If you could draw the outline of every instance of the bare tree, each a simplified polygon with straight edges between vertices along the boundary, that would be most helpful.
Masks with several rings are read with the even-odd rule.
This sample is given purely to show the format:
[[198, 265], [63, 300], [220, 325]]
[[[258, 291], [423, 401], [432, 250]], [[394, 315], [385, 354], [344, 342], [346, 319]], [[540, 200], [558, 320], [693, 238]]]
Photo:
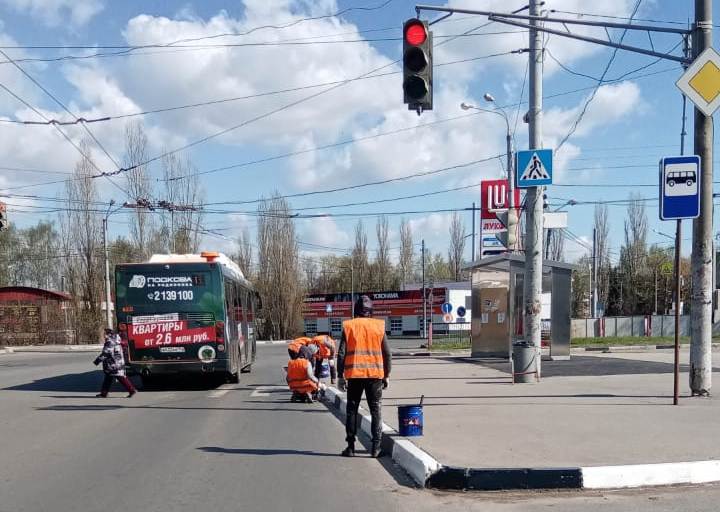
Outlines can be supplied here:
[[648, 222], [644, 203], [637, 195], [631, 194], [627, 208], [627, 212], [624, 227], [624, 234], [625, 238], [620, 257], [620, 266], [624, 281], [624, 291], [622, 299], [625, 313], [632, 314], [640, 312], [641, 303], [643, 299], [639, 285], [640, 280], [647, 271], [646, 263], [647, 253], [647, 238]]
[[598, 272], [598, 298], [601, 303], [605, 305], [605, 309], [607, 310], [610, 286], [610, 276], [609, 239], [609, 214], [607, 205], [596, 205], [594, 212], [594, 227], [596, 235], [596, 253]]
[[448, 253], [448, 265], [452, 278], [456, 281], [462, 280], [462, 271], [463, 257], [466, 240], [466, 231], [465, 224], [458, 212], [454, 212], [452, 218], [449, 230], [450, 234], [450, 247]]
[[320, 293], [318, 264], [313, 258], [303, 258], [301, 264], [303, 272], [305, 288], [308, 293]]
[[369, 270], [367, 247], [367, 236], [361, 219], [355, 227], [355, 243], [351, 255], [354, 268], [356, 289], [362, 291], [366, 290], [370, 287]]
[[174, 153], [165, 156], [161, 161], [161, 165], [165, 187], [165, 212], [162, 216], [162, 229], [166, 239], [166, 249], [171, 252], [180, 253], [190, 253], [198, 251], [202, 235], [203, 204], [205, 197], [205, 192], [199, 180], [192, 163], [187, 157], [181, 158]]
[[413, 263], [414, 253], [413, 238], [409, 223], [403, 218], [400, 223], [400, 250], [399, 265], [401, 276], [401, 281], [403, 289], [404, 289], [413, 274]]
[[564, 247], [565, 235], [563, 230], [557, 229], [559, 230], [553, 230], [552, 235], [550, 238], [549, 252], [549, 256], [550, 260], [555, 261], [564, 261]]
[[61, 233], [60, 244], [66, 255], [63, 273], [68, 279], [69, 289], [75, 301], [78, 340], [86, 342], [98, 339], [103, 317], [100, 305], [102, 298], [102, 270], [101, 245], [102, 231], [100, 219], [97, 213], [98, 192], [95, 179], [93, 179], [94, 169], [90, 148], [87, 142], [82, 141], [80, 147], [84, 156], [77, 163], [72, 177], [65, 182], [65, 189], [67, 208], [60, 218]]
[[252, 245], [248, 228], [244, 228], [241, 232], [237, 239], [238, 249], [236, 256], [236, 260], [246, 278], [251, 279], [252, 273], [253, 257]]
[[[149, 200], [152, 196], [152, 184], [150, 179], [148, 165], [144, 163], [148, 158], [147, 148], [148, 142], [142, 123], [138, 121], [133, 121], [125, 125], [125, 147], [124, 166], [131, 169], [125, 175], [128, 190], [133, 200]], [[154, 234], [155, 229], [154, 214], [143, 208], [137, 208], [131, 218], [130, 229], [131, 240], [136, 247], [136, 253], [140, 255], [140, 259], [147, 259], [155, 250], [152, 244], [157, 238]]]
[[293, 336], [300, 330], [301, 310], [304, 291], [300, 278], [299, 257], [294, 221], [291, 216], [289, 203], [277, 193], [272, 198], [263, 200], [258, 206], [258, 270], [256, 281], [262, 304], [262, 322], [263, 334], [271, 339], [286, 339]]
[[376, 228], [377, 244], [377, 254], [375, 262], [375, 270], [376, 274], [375, 279], [378, 289], [383, 290], [388, 286], [391, 280], [391, 275], [392, 265], [390, 261], [388, 235], [389, 237], [389, 222], [387, 216], [380, 216], [377, 220]]

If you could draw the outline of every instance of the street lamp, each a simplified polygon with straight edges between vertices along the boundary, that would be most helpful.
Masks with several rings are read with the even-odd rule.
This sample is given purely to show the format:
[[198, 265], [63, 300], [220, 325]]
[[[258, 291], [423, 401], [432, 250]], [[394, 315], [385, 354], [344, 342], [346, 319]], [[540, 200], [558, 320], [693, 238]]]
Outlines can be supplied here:
[[[509, 193], [508, 204], [508, 209], [511, 210], [515, 208], [514, 200], [515, 194], [514, 194], [513, 157], [512, 135], [510, 129], [510, 123], [506, 113], [502, 108], [489, 109], [481, 108], [474, 105], [463, 102], [459, 105], [462, 110], [475, 110], [488, 113], [496, 114], [504, 119], [506, 126], [506, 166], [507, 172]], [[484, 100], [491, 103], [495, 103], [495, 98], [488, 92], [483, 95]], [[513, 247], [507, 247], [512, 252], [514, 252]]]

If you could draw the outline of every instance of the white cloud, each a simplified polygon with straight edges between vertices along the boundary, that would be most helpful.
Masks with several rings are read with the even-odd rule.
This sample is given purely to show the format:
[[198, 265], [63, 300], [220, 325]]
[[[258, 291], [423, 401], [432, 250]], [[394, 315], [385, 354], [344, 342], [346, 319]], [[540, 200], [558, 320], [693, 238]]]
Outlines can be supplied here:
[[68, 21], [75, 26], [80, 26], [85, 24], [105, 8], [102, 0], [0, 0], [4, 4], [21, 13], [27, 13], [49, 26], [58, 26]]
[[[303, 250], [307, 249], [313, 252], [327, 252], [337, 254], [336, 248], [343, 248], [350, 247], [351, 243], [351, 237], [350, 233], [342, 229], [332, 217], [321, 217], [319, 218], [297, 224], [298, 234], [298, 238], [303, 242], [321, 247], [314, 248], [306, 246], [300, 246]], [[332, 248], [324, 251], [323, 248]]]

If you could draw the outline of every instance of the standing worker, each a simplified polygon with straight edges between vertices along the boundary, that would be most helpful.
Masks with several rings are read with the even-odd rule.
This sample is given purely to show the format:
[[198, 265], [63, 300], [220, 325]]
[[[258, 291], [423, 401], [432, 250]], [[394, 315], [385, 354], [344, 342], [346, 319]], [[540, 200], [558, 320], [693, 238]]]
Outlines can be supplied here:
[[371, 414], [372, 445], [371, 456], [375, 458], [380, 456], [382, 430], [381, 409], [382, 390], [387, 388], [391, 369], [391, 354], [385, 333], [385, 321], [371, 318], [373, 310], [372, 300], [364, 294], [357, 301], [354, 308], [355, 318], [344, 322], [342, 336], [338, 350], [337, 370], [340, 376], [338, 386], [341, 391], [347, 391], [346, 441], [347, 446], [341, 455], [347, 457], [355, 457], [355, 443], [359, 420], [358, 411], [363, 392], [364, 392]]

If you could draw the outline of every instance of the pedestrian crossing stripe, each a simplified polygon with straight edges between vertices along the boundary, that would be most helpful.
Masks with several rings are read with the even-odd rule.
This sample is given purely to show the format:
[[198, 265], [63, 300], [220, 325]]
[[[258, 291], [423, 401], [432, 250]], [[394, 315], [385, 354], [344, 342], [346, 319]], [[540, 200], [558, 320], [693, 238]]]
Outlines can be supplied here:
[[520, 151], [517, 154], [516, 168], [517, 170], [517, 186], [521, 188], [552, 184], [552, 150], [546, 149], [536, 149], [538, 150]]

